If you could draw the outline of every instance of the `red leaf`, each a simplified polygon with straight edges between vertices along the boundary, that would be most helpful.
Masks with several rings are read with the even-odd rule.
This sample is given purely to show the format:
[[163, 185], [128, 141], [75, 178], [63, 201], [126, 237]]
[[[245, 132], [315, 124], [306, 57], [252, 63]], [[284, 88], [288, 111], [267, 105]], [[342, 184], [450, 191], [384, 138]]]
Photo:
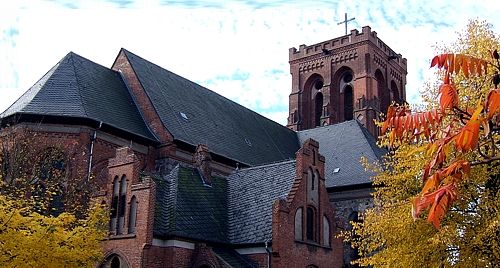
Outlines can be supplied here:
[[439, 64], [439, 56], [435, 56], [431, 61], [431, 65], [430, 68], [434, 67], [435, 65]]

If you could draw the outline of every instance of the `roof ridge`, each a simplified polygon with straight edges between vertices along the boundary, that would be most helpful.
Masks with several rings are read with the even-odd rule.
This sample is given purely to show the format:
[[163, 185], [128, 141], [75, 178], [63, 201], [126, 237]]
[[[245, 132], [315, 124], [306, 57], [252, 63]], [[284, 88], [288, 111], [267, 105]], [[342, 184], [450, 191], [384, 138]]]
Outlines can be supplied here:
[[69, 57], [68, 59], [71, 61], [72, 70], [77, 84], [76, 87], [80, 101], [80, 103], [86, 117], [89, 117], [89, 115], [85, 106], [84, 99], [85, 99], [82, 95], [82, 93], [80, 87], [80, 80], [78, 76], [78, 72], [76, 70], [75, 63], [73, 57], [76, 56], [80, 56], [75, 53], [71, 51], [68, 53]]
[[162, 69], [176, 76], [195, 84], [212, 93], [227, 100], [232, 102], [232, 103], [242, 107], [247, 110], [252, 112], [254, 114], [266, 119], [273, 123], [278, 125], [292, 132], [297, 132], [268, 118], [258, 113], [247, 107], [243, 106], [243, 105], [224, 96], [198, 83], [169, 70], [161, 66], [142, 57], [124, 48], [121, 49], [126, 53], [128, 53], [138, 58], [156, 66], [157, 67]]
[[237, 173], [241, 171], [245, 171], [257, 169], [265, 168], [273, 166], [282, 165], [294, 162], [296, 162], [296, 159], [292, 159], [288, 160], [280, 161], [269, 163], [267, 163], [262, 165], [249, 167], [247, 168], [243, 168], [236, 171], [233, 174]]
[[353, 123], [353, 121], [357, 122], [359, 125], [359, 121], [357, 119], [354, 119], [350, 120], [337, 123], [324, 126], [321, 126], [313, 128], [297, 131], [297, 133], [304, 133], [314, 131], [318, 129], [325, 129], [329, 128], [336, 127]]

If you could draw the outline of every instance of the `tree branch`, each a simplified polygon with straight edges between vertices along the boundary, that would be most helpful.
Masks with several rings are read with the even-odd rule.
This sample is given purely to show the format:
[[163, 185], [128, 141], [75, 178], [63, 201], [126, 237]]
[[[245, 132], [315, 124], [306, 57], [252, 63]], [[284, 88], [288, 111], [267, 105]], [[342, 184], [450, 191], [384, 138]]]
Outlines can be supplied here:
[[471, 166], [474, 166], [479, 165], [492, 163], [492, 162], [500, 160], [500, 156], [495, 156], [497, 157], [492, 157], [477, 161], [471, 163]]

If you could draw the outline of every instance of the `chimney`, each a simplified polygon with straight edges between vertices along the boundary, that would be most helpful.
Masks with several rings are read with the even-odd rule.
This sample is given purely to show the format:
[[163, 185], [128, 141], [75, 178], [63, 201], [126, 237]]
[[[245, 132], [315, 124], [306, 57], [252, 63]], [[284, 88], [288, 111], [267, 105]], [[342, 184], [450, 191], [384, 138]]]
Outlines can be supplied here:
[[201, 176], [202, 180], [205, 185], [211, 186], [212, 182], [211, 171], [211, 156], [207, 145], [203, 144], [199, 144], [196, 149], [195, 154], [194, 152], [193, 159], [194, 165], [198, 170]]

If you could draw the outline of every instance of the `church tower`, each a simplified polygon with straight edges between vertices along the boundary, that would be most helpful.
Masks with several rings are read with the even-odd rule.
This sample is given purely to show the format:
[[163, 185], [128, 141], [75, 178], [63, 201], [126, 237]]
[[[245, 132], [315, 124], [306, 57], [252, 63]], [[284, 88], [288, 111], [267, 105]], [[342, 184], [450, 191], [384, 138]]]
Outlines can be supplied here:
[[289, 49], [289, 56], [290, 72], [292, 76], [292, 89], [289, 99], [289, 114], [287, 126], [296, 131], [309, 129], [356, 119], [368, 129], [372, 135], [377, 136], [379, 132], [373, 120], [380, 119], [380, 114], [387, 111], [388, 106], [393, 102], [404, 103], [406, 95], [405, 91], [407, 68], [407, 61], [385, 44], [369, 26], [364, 26], [361, 33], [357, 30], [351, 30], [350, 34], [309, 46], [301, 45], [298, 50], [294, 47]]

